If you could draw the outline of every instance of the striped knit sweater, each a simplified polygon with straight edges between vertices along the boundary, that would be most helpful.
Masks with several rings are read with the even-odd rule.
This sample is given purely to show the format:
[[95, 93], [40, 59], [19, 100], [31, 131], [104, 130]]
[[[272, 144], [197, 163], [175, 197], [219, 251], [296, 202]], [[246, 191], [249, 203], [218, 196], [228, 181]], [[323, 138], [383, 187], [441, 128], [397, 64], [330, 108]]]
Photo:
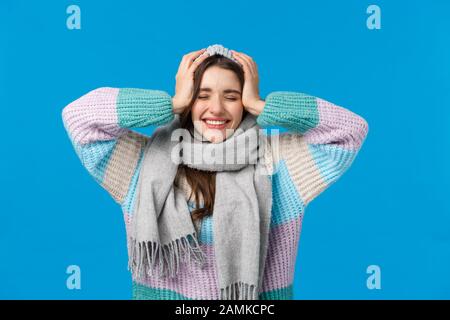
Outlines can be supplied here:
[[[265, 268], [262, 290], [259, 298], [263, 300], [282, 299], [293, 300], [293, 279], [303, 215], [308, 204], [341, 176], [352, 163], [368, 132], [368, 124], [363, 118], [346, 109], [319, 98], [296, 92], [276, 91], [266, 96], [264, 110], [257, 118], [257, 123], [263, 128], [276, 126], [287, 129], [278, 136], [277, 152], [272, 148], [267, 148], [265, 163], [269, 163], [273, 187], [272, 195], [273, 200], [268, 252]], [[91, 91], [69, 104], [62, 111], [63, 122], [75, 150], [83, 165], [96, 181], [104, 188], [122, 208], [128, 240], [137, 183], [144, 147], [152, 138], [131, 129], [140, 127], [165, 125], [174, 118], [171, 96], [164, 91], [147, 89], [102, 87]], [[150, 277], [144, 280], [132, 279], [132, 299], [159, 299], [163, 300], [194, 299], [218, 299], [218, 288], [214, 252], [212, 228], [212, 217], [206, 217], [198, 224], [200, 245], [207, 256], [207, 268], [190, 271], [183, 267], [176, 279], [162, 279]], [[188, 184], [184, 183], [182, 188], [188, 197], [190, 189]]]

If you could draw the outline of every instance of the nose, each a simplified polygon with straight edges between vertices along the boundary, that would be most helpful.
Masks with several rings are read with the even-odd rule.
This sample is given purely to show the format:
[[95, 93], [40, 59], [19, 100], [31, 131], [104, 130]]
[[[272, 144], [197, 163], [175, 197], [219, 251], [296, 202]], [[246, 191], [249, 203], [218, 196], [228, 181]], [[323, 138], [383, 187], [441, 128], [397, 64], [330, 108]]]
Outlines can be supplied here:
[[215, 95], [213, 96], [215, 97], [211, 98], [210, 103], [208, 108], [211, 114], [218, 116], [222, 115], [224, 112], [224, 107], [222, 102], [219, 96]]

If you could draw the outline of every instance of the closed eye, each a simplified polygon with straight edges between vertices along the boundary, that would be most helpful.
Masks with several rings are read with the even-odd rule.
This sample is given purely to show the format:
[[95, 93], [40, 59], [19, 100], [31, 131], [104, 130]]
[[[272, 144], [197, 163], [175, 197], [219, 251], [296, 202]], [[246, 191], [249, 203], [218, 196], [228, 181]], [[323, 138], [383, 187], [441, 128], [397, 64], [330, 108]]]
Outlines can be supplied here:
[[[235, 101], [239, 99], [235, 97], [234, 97], [226, 97], [226, 99], [230, 101]], [[205, 100], [209, 98], [209, 96], [198, 96], [198, 99], [203, 100]]]

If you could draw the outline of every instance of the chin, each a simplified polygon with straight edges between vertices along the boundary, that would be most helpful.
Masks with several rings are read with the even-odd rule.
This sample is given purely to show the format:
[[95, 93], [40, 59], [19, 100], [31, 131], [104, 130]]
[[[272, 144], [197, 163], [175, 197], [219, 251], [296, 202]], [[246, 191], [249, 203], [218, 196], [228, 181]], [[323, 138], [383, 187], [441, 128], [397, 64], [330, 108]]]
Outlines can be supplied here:
[[203, 135], [206, 139], [212, 143], [218, 143], [222, 142], [227, 138], [226, 135], [225, 130], [206, 129], [203, 134]]

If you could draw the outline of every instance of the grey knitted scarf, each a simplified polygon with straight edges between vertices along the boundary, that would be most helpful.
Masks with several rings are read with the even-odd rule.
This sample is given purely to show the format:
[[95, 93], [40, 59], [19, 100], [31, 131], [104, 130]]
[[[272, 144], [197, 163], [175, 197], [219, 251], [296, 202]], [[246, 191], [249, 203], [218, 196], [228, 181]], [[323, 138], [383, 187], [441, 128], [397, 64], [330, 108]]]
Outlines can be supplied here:
[[205, 256], [198, 241], [198, 237], [184, 193], [173, 184], [180, 163], [199, 170], [216, 171], [216, 187], [214, 209], [212, 216], [215, 259], [218, 277], [219, 299], [236, 300], [259, 300], [267, 252], [272, 202], [272, 184], [262, 157], [266, 143], [257, 125], [255, 117], [248, 112], [234, 133], [221, 143], [211, 143], [192, 136], [187, 130], [181, 128], [178, 114], [170, 124], [158, 128], [145, 148], [136, 193], [136, 202], [133, 213], [129, 261], [129, 267], [134, 277], [139, 278], [147, 276], [174, 277], [178, 274], [182, 262], [187, 262], [192, 269], [192, 260], [202, 269], [205, 265]]

